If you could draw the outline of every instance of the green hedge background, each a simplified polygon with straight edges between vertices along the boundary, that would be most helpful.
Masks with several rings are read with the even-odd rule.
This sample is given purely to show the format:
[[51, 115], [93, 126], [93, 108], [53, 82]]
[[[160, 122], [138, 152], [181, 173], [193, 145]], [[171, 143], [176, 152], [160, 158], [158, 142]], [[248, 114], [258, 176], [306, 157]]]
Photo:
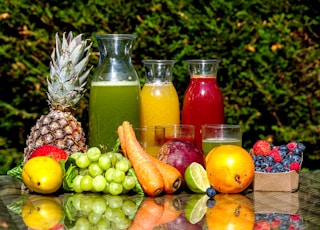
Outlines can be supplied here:
[[[68, 1], [54, 0], [48, 1], [32, 0], [1, 0], [0, 6], [0, 174], [3, 174], [22, 160], [22, 154], [27, 136], [40, 115], [48, 112], [46, 97], [46, 77], [49, 73], [50, 55], [54, 46], [56, 32], [72, 31], [76, 34], [82, 33], [93, 41], [92, 53], [90, 64], [96, 66], [98, 62], [98, 51], [95, 33], [134, 33], [138, 36], [133, 49], [132, 60], [143, 85], [144, 81], [144, 72], [141, 61], [148, 58], [157, 59], [177, 59], [172, 79], [181, 99], [189, 82], [189, 74], [185, 60], [192, 58], [221, 58], [221, 64], [218, 71], [218, 82], [224, 95], [226, 123], [241, 124], [244, 132], [243, 139], [244, 148], [249, 149], [257, 139], [263, 139], [273, 136], [275, 143], [283, 144], [292, 141], [302, 142], [307, 146], [303, 166], [311, 169], [319, 167], [320, 149], [320, 89], [320, 48], [320, 2], [312, 0], [276, 0], [272, 1], [222, 0], [209, 1], [199, 0], [157, 0], [141, 1], [105, 0]], [[86, 130], [88, 125], [88, 117], [87, 113], [88, 93], [80, 104], [76, 115]]]

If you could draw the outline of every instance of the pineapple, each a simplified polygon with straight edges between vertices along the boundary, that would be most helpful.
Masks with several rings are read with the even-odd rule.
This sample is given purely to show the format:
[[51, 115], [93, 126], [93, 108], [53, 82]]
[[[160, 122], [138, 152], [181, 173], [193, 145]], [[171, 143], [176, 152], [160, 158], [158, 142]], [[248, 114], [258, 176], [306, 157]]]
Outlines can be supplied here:
[[87, 150], [85, 135], [80, 122], [78, 122], [72, 113], [75, 109], [75, 106], [83, 96], [86, 90], [86, 85], [88, 76], [92, 67], [87, 68], [90, 54], [90, 49], [93, 43], [88, 39], [82, 41], [82, 34], [74, 37], [71, 31], [69, 34], [63, 33], [62, 42], [56, 33], [56, 46], [51, 55], [50, 70], [50, 75], [47, 79], [48, 85], [48, 89], [47, 93], [50, 110], [49, 114], [41, 116], [31, 130], [31, 132], [27, 139], [24, 151], [24, 161], [26, 162], [33, 151], [37, 148], [44, 145], [53, 145], [58, 147], [70, 154], [75, 151], [79, 151], [83, 152]]

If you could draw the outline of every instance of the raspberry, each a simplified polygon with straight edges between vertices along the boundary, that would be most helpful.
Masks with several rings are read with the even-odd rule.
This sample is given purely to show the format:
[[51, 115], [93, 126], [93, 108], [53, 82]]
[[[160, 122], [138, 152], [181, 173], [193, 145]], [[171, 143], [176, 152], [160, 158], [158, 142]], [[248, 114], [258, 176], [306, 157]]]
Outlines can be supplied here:
[[253, 151], [255, 155], [257, 155], [268, 156], [270, 151], [271, 151], [271, 148], [270, 143], [265, 140], [258, 140], [253, 146]]
[[273, 157], [276, 163], [277, 162], [281, 162], [282, 160], [282, 158], [278, 150], [276, 149], [274, 149], [270, 151], [269, 155]]
[[287, 146], [289, 150], [289, 151], [293, 151], [296, 147], [297, 149], [297, 143], [295, 142], [291, 142], [287, 144]]
[[290, 170], [294, 170], [299, 171], [300, 170], [300, 166], [299, 162], [292, 162], [290, 165]]

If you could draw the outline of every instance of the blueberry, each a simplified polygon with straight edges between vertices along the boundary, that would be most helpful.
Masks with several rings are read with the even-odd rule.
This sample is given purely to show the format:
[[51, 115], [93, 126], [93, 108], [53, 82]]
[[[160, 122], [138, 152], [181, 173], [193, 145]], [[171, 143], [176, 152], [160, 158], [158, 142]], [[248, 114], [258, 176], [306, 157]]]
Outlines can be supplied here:
[[290, 162], [291, 163], [289, 159], [286, 158], [282, 160], [282, 164], [286, 167], [290, 166]]
[[289, 172], [291, 170], [287, 167], [283, 167], [282, 172]]
[[289, 149], [287, 145], [281, 145], [278, 147], [278, 151], [281, 152], [285, 152], [286, 155], [289, 151]]
[[283, 164], [278, 162], [279, 163], [277, 163], [273, 166], [273, 170], [274, 168], [277, 172], [281, 172], [283, 169], [284, 168]]
[[279, 153], [282, 159], [286, 156], [288, 152], [284, 150], [278, 150]]
[[295, 155], [292, 155], [291, 160], [291, 162], [301, 162], [301, 156], [297, 155], [293, 154]]
[[306, 148], [304, 144], [297, 142], [297, 148], [301, 150], [303, 152], [304, 152]]
[[207, 200], [206, 204], [207, 208], [211, 208], [215, 206], [216, 202], [213, 198], [211, 198]]
[[296, 148], [292, 150], [292, 154], [295, 155], [303, 156], [302, 155], [302, 151], [298, 148]]
[[207, 188], [206, 193], [210, 198], [214, 197], [216, 194], [216, 190], [212, 187], [211, 186]]

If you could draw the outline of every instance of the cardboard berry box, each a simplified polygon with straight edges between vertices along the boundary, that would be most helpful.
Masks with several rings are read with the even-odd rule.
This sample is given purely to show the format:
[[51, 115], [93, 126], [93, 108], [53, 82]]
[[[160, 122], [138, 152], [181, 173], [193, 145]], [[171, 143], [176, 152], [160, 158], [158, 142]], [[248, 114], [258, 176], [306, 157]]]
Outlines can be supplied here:
[[299, 172], [295, 170], [292, 170], [288, 172], [274, 173], [270, 173], [258, 172], [256, 171], [254, 176], [253, 187], [254, 191], [264, 191], [285, 192], [295, 192], [298, 190], [299, 184]]
[[[289, 148], [288, 153], [284, 155], [280, 156], [279, 151], [279, 147], [272, 146], [269, 151], [266, 155], [274, 157], [278, 163], [282, 163], [283, 159], [285, 159], [286, 155], [294, 154], [299, 153], [299, 162], [295, 162], [295, 166], [291, 168], [291, 165], [286, 167], [288, 171], [282, 172], [273, 171], [272, 166], [267, 170], [263, 170], [266, 172], [262, 172], [259, 170], [257, 170], [257, 164], [255, 160], [255, 171], [253, 185], [253, 191], [280, 192], [296, 192], [299, 187], [299, 175], [303, 159], [303, 152], [306, 148], [301, 144], [296, 142], [292, 142], [288, 144]], [[250, 150], [250, 154], [257, 157], [257, 151], [263, 149], [265, 152], [265, 146], [261, 146], [254, 148]], [[299, 147], [299, 150], [293, 150]]]

